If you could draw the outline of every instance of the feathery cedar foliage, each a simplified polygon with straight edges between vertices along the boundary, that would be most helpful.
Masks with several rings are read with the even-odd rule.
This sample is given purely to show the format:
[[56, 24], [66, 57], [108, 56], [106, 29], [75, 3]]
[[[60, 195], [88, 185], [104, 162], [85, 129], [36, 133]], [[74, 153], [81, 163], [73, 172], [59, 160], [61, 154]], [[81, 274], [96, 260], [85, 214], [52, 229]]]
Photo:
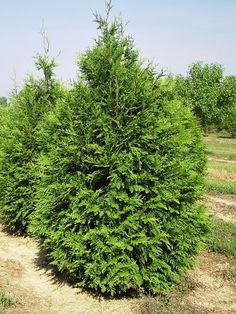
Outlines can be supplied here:
[[[44, 147], [38, 161], [38, 172], [40, 177], [36, 194], [36, 209], [31, 216], [30, 231], [39, 239], [51, 258], [53, 264], [73, 275], [80, 285], [113, 295], [122, 293], [130, 289], [154, 293], [170, 289], [179, 279], [183, 271], [194, 264], [194, 257], [198, 252], [209, 229], [209, 223], [202, 206], [197, 203], [202, 194], [206, 159], [200, 131], [195, 119], [189, 110], [182, 107], [180, 103], [165, 96], [152, 66], [145, 66], [134, 47], [132, 38], [124, 36], [123, 26], [120, 20], [109, 23], [107, 18], [95, 17], [100, 30], [100, 34], [93, 47], [87, 50], [81, 57], [79, 62], [80, 76], [78, 81], [67, 95], [66, 99], [58, 102], [56, 108], [41, 121], [38, 136]], [[108, 2], [107, 14], [111, 8]]]
[[32, 77], [28, 78], [23, 88], [18, 94], [13, 96], [10, 104], [3, 121], [0, 132], [1, 132], [0, 177], [0, 217], [10, 229], [17, 231], [25, 232], [29, 222], [29, 216], [34, 209], [34, 195], [36, 179], [35, 162], [40, 151], [40, 147], [37, 143], [37, 129], [38, 123], [44, 114], [45, 114], [53, 107], [55, 102], [62, 94], [62, 87], [54, 78], [53, 70], [55, 66], [54, 60], [49, 60], [47, 56], [43, 56], [39, 55], [36, 60], [36, 68], [43, 71], [44, 77], [37, 80]]

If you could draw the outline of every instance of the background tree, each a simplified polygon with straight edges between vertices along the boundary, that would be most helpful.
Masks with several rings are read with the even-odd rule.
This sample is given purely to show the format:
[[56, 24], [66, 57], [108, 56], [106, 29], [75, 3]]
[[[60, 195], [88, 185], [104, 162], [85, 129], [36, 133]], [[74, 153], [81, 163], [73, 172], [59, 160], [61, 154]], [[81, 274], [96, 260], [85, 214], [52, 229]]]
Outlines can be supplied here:
[[190, 110], [181, 106], [180, 102], [169, 98], [151, 66], [145, 66], [140, 60], [131, 37], [125, 37], [121, 21], [117, 19], [109, 24], [108, 19], [111, 6], [108, 1], [106, 18], [95, 15], [100, 33], [93, 47], [86, 51], [79, 60], [80, 77], [64, 101], [58, 102], [56, 108], [41, 121], [38, 135], [45, 147], [39, 159], [38, 170], [41, 175], [37, 188], [36, 201], [36, 210], [31, 216], [30, 230], [41, 242], [50, 257], [53, 264], [74, 276], [80, 285], [111, 294], [118, 294], [131, 289], [153, 293], [170, 289], [179, 279], [183, 271], [194, 263], [194, 256], [200, 249], [208, 229], [208, 220], [201, 205], [197, 202], [202, 194], [206, 159], [200, 131]]
[[218, 106], [220, 111], [217, 127], [218, 125], [218, 130], [222, 130], [223, 129], [230, 133], [232, 137], [236, 137], [236, 76], [226, 76], [223, 81], [222, 84], [221, 91], [218, 102]]
[[204, 131], [208, 131], [211, 126], [217, 123], [220, 114], [220, 110], [218, 105], [218, 101], [221, 90], [221, 86], [223, 79], [223, 69], [221, 65], [217, 64], [204, 64], [201, 62], [196, 62], [191, 65], [187, 74], [187, 77], [181, 80], [181, 77], [178, 78], [177, 83], [177, 88], [182, 99], [186, 105], [191, 107], [194, 113], [195, 114], [204, 130]]
[[207, 132], [212, 129], [221, 130], [225, 130], [234, 136], [236, 127], [235, 122], [236, 100], [236, 76], [228, 76], [224, 77], [223, 72], [223, 67], [218, 64], [204, 64], [201, 62], [197, 62], [190, 65], [186, 78], [180, 75], [175, 78], [175, 88], [177, 94], [187, 107], [190, 107], [198, 119], [204, 131]]

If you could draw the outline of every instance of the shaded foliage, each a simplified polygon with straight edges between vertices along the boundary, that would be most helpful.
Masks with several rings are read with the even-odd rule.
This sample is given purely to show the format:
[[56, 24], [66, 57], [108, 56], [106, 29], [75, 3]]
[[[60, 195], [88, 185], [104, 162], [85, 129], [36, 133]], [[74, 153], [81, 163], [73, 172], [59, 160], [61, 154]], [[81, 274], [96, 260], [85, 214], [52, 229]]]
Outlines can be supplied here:
[[7, 106], [7, 98], [5, 97], [0, 97], [0, 106]]

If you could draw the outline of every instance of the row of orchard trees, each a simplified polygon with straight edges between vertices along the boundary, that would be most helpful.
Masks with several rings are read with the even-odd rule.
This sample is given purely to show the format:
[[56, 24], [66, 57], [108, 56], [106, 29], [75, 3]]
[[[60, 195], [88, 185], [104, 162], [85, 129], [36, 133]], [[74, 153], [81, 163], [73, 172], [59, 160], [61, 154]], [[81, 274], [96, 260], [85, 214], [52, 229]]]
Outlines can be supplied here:
[[38, 56], [36, 65], [44, 74], [44, 79], [29, 78], [20, 93], [12, 98], [9, 106], [2, 108], [0, 131], [0, 215], [6, 226], [13, 230], [30, 233], [37, 238], [55, 266], [74, 277], [79, 285], [114, 295], [122, 293], [130, 289], [154, 293], [170, 289], [180, 278], [184, 270], [194, 264], [194, 257], [202, 246], [209, 229], [209, 223], [204, 208], [199, 201], [202, 197], [206, 162], [205, 152], [201, 131], [196, 120], [190, 110], [182, 105], [176, 97], [169, 97], [152, 67], [144, 65], [134, 47], [132, 38], [125, 36], [121, 21], [116, 19], [109, 24], [108, 17], [111, 7], [108, 1], [106, 18], [95, 15], [101, 33], [92, 48], [88, 49], [79, 59], [79, 78], [68, 90], [53, 77], [54, 61], [45, 56]]
[[196, 116], [205, 132], [208, 132], [213, 130], [220, 131], [224, 130], [234, 137], [236, 136], [236, 76], [224, 76], [223, 67], [219, 64], [214, 63], [212, 64], [204, 64], [201, 62], [196, 62], [190, 66], [186, 77], [178, 76], [171, 80], [174, 80], [174, 88], [177, 94], [186, 106], [190, 107]]

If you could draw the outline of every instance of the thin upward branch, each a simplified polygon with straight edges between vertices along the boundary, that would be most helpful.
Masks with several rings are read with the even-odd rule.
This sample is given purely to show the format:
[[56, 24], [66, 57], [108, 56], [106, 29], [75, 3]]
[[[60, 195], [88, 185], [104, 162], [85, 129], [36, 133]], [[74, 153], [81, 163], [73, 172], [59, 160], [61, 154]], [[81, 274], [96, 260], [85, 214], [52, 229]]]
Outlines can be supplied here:
[[113, 6], [112, 5], [112, 0], [105, 0], [105, 20], [107, 24], [110, 14], [111, 11]]
[[14, 88], [13, 86], [12, 94], [15, 96], [18, 94], [19, 84], [17, 80], [16, 70], [14, 68], [13, 76], [9, 78], [12, 80], [13, 84]]
[[43, 42], [44, 54], [44, 55], [47, 59], [49, 55], [50, 46], [48, 36], [46, 34], [44, 23], [43, 21], [41, 29], [39, 33], [42, 37]]

